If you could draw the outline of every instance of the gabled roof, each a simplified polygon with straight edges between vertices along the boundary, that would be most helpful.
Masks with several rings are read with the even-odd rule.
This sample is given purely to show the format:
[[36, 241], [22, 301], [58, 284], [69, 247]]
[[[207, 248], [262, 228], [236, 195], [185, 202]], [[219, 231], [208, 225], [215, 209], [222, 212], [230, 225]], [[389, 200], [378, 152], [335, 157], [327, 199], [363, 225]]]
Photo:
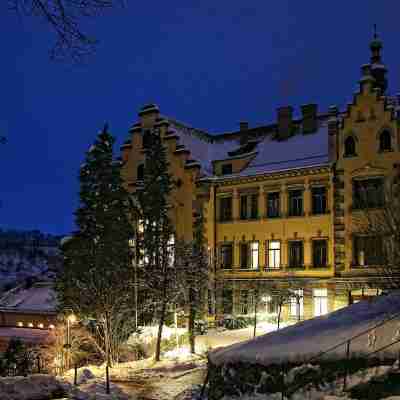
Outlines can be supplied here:
[[257, 146], [256, 151], [256, 155], [245, 169], [236, 175], [239, 176], [252, 176], [295, 169], [308, 167], [329, 165], [328, 144], [328, 131], [327, 126], [322, 125], [315, 133], [305, 135], [300, 133], [293, 136], [283, 141], [279, 141], [271, 137], [271, 135], [266, 136]]
[[[205, 177], [213, 177], [212, 161], [217, 161], [234, 159], [243, 157], [252, 158], [247, 167], [239, 173], [217, 178], [221, 179], [239, 177], [247, 177], [296, 169], [330, 165], [328, 150], [328, 131], [326, 118], [319, 118], [319, 128], [315, 133], [303, 134], [297, 128], [297, 133], [285, 140], [278, 140], [273, 132], [272, 126], [259, 127], [245, 132], [235, 132], [213, 136], [203, 131], [189, 127], [172, 119], [168, 119], [171, 133], [178, 137], [179, 143], [182, 148], [190, 151], [192, 160], [199, 162]], [[247, 146], [239, 141], [242, 134], [249, 135], [248, 142], [252, 144], [250, 153], [242, 152]], [[256, 137], [254, 137], [254, 131], [256, 131]]]

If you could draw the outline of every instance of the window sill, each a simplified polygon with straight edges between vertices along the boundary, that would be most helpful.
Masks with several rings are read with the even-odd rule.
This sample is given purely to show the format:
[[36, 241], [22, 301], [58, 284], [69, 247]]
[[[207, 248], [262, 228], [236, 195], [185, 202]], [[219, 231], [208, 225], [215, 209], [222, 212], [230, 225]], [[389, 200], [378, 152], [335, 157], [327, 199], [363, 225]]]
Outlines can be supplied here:
[[357, 157], [357, 154], [345, 154], [344, 153], [343, 158], [353, 158]]
[[264, 267], [263, 271], [264, 270], [266, 272], [276, 272], [283, 271], [283, 268], [282, 267], [272, 268], [268, 267]]
[[273, 216], [267, 215], [263, 218], [268, 219], [279, 219], [283, 217], [280, 215]]
[[374, 264], [370, 265], [350, 265], [351, 269], [360, 269], [358, 270], [367, 269], [380, 269], [384, 268], [384, 265], [381, 265]]
[[287, 268], [285, 269], [290, 270], [304, 270], [306, 269], [304, 265], [302, 266], [287, 266]]
[[288, 214], [288, 216], [286, 217], [291, 218], [302, 218], [306, 216], [305, 213], [303, 213], [298, 215], [294, 215]]
[[260, 272], [260, 268], [240, 268], [235, 271], [242, 272]]

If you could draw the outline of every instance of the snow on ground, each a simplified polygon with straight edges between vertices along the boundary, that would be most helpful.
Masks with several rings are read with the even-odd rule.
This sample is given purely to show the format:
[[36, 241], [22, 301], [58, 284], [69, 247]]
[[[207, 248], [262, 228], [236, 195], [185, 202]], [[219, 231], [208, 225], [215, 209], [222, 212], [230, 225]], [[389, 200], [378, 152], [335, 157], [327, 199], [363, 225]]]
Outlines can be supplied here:
[[[203, 352], [220, 347], [224, 347], [254, 338], [254, 326], [251, 325], [245, 328], [232, 330], [218, 328], [216, 329], [210, 329], [207, 334], [196, 337], [196, 344], [198, 347], [199, 352]], [[257, 324], [256, 335], [257, 336], [263, 335], [277, 330], [277, 324], [265, 322], [260, 322]], [[282, 329], [294, 323], [293, 322], [287, 323], [280, 323]]]
[[[217, 365], [228, 363], [243, 362], [255, 363], [265, 365], [290, 361], [300, 362], [307, 360], [336, 345], [341, 343], [358, 334], [372, 328], [386, 319], [398, 315], [398, 317], [353, 341], [350, 348], [351, 355], [367, 353], [400, 339], [400, 293], [398, 291], [386, 296], [380, 296], [370, 300], [366, 300], [326, 315], [304, 321], [293, 326], [287, 327], [279, 331], [260, 336], [254, 339], [212, 351], [209, 354], [211, 362]], [[329, 352], [326, 358], [344, 358], [346, 353], [346, 346], [342, 345], [333, 351]], [[398, 346], [392, 346], [386, 352], [393, 352], [397, 357]]]

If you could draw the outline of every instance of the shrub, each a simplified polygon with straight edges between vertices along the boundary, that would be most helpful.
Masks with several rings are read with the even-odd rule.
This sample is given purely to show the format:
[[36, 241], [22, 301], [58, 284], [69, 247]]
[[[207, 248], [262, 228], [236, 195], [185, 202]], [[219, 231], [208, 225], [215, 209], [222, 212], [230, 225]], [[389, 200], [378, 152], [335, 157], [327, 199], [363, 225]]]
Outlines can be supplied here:
[[227, 329], [232, 330], [237, 329], [241, 329], [246, 327], [250, 324], [249, 323], [247, 318], [241, 316], [237, 316], [227, 315], [220, 322], [221, 326], [222, 326]]

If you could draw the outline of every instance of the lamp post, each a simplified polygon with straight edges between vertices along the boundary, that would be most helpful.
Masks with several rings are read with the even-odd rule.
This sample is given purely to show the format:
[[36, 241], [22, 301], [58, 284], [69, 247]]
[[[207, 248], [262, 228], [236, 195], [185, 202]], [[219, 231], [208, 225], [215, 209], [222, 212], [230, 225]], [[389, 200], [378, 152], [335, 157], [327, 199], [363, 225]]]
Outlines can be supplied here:
[[67, 367], [69, 370], [70, 366], [70, 351], [72, 346], [71, 345], [71, 336], [70, 332], [71, 328], [71, 325], [76, 322], [76, 316], [72, 313], [70, 313], [67, 317], [66, 319], [67, 323], [67, 342], [65, 346], [67, 350]]

